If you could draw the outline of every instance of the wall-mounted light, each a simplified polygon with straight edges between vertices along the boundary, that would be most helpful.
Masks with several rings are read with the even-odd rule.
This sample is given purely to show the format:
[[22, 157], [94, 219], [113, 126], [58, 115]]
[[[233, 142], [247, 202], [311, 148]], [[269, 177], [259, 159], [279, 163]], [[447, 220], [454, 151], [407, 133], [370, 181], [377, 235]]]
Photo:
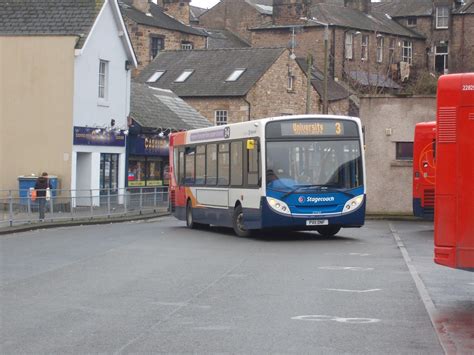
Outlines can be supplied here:
[[125, 70], [128, 71], [131, 69], [131, 62], [128, 60], [126, 60], [125, 63]]

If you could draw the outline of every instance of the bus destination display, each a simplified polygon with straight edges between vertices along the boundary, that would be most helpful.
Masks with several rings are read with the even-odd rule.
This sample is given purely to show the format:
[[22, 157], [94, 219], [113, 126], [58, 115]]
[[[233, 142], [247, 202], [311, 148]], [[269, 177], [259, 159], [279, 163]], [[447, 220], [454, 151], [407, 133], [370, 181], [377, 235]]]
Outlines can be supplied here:
[[339, 136], [344, 137], [357, 137], [358, 133], [356, 125], [350, 121], [326, 120], [303, 120], [299, 121], [290, 121], [272, 122], [267, 125], [267, 138], [298, 137], [296, 136], [307, 137], [312, 137], [319, 136], [323, 137], [330, 136], [335, 137]]

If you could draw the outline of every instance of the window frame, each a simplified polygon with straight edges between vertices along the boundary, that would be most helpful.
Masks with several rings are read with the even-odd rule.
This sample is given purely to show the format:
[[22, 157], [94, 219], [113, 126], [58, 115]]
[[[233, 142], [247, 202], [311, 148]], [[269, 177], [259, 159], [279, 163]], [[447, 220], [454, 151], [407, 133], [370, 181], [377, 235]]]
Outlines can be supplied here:
[[361, 61], [368, 61], [369, 55], [369, 35], [365, 34], [362, 34], [361, 41]]
[[147, 80], [146, 82], [149, 83], [154, 83], [158, 81], [164, 74], [167, 71], [165, 70], [156, 70]]
[[[150, 61], [151, 61], [156, 58], [156, 57], [160, 52], [161, 51], [165, 49], [165, 37], [163, 36], [155, 35], [151, 35], [150, 38]], [[155, 42], [156, 40], [156, 43], [161, 45], [154, 46]]]
[[[354, 36], [352, 33], [346, 32], [345, 35], [345, 59], [352, 60], [353, 60], [354, 56], [354, 49], [353, 42]], [[350, 39], [350, 41], [347, 40]]]
[[174, 82], [177, 83], [182, 83], [186, 81], [194, 72], [194, 69], [185, 69], [175, 80]]
[[383, 61], [383, 57], [384, 41], [384, 37], [380, 35], [381, 36], [376, 37], [377, 46], [376, 49], [376, 59], [377, 63], [382, 63]]
[[98, 85], [98, 97], [99, 101], [107, 102], [108, 98], [108, 94], [109, 68], [109, 61], [101, 59], [99, 59]]
[[228, 82], [235, 82], [240, 79], [240, 78], [247, 69], [245, 68], [235, 68], [232, 73], [227, 77], [225, 81]]
[[[398, 161], [413, 161], [413, 152], [414, 142], [404, 141], [395, 142], [395, 159]], [[403, 144], [407, 144], [412, 146], [407, 148], [410, 150], [411, 147], [411, 156], [402, 154], [404, 155], [399, 154], [403, 151], [401, 144], [402, 146]]]
[[395, 62], [395, 52], [396, 42], [395, 38], [389, 38], [388, 52], [388, 56], [389, 64], [394, 64]]
[[[448, 29], [449, 27], [449, 6], [437, 6], [436, 9], [436, 18], [435, 23], [436, 21], [435, 28], [438, 29]], [[443, 24], [440, 24], [440, 20], [443, 20]], [[440, 10], [443, 10], [442, 13], [440, 13]]]
[[[227, 125], [228, 123], [228, 110], [215, 110], [214, 113], [214, 121], [216, 126]], [[222, 120], [222, 118], [225, 118], [225, 124]]]
[[188, 41], [182, 41], [181, 44], [181, 50], [193, 50], [194, 48], [193, 43]]
[[413, 60], [413, 42], [408, 40], [403, 40], [402, 45], [402, 61], [407, 63], [411, 65]]
[[417, 17], [413, 16], [411, 16], [407, 18], [407, 27], [415, 27], [417, 24]]

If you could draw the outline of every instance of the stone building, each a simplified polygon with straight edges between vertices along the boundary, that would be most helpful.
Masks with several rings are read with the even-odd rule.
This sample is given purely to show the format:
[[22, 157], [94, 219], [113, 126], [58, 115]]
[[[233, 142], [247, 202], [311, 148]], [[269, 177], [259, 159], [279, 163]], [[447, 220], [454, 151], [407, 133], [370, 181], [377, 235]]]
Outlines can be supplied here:
[[[305, 74], [286, 48], [242, 48], [231, 49], [180, 51], [163, 51], [155, 59], [139, 76], [137, 80], [150, 86], [165, 89], [170, 89], [215, 125], [240, 122], [264, 117], [306, 113], [307, 81]], [[320, 97], [310, 85], [311, 112], [320, 112]]]
[[178, 50], [205, 49], [207, 45], [207, 36], [206, 32], [190, 26], [190, 11], [189, 0], [161, 0], [162, 7], [147, 0], [122, 0], [121, 5], [121, 9], [125, 23], [127, 27], [130, 38], [138, 60], [138, 67], [133, 73], [134, 77], [155, 58], [158, 53], [163, 50]]
[[474, 1], [470, 1], [461, 7], [452, 12], [452, 23], [450, 35], [450, 43], [449, 48], [451, 55], [448, 64], [449, 71], [453, 73], [462, 72], [474, 72]]

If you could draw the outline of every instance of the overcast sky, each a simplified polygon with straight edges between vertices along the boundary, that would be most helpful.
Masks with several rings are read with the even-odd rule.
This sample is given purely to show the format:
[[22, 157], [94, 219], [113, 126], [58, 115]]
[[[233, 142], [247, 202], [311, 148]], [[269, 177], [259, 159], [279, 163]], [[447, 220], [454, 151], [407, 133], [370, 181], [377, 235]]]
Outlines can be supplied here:
[[191, 5], [203, 8], [210, 8], [220, 1], [218, 0], [192, 0], [191, 3]]

